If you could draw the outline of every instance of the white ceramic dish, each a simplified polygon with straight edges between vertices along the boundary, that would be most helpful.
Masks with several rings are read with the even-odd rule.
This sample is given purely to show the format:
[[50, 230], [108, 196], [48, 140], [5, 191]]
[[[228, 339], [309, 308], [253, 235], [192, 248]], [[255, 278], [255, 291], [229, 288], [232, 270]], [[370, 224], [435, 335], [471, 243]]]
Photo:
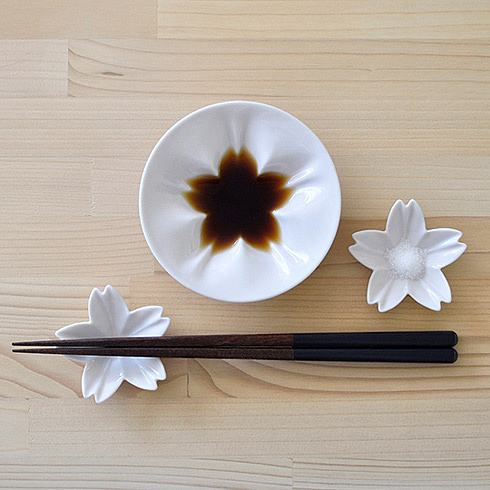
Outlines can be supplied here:
[[[278, 295], [294, 287], [311, 274], [324, 258], [332, 243], [339, 225], [341, 202], [339, 182], [333, 163], [326, 149], [314, 133], [298, 119], [276, 107], [254, 102], [232, 101], [208, 106], [191, 113], [177, 123], [162, 137], [153, 150], [144, 169], [140, 188], [139, 205], [142, 228], [151, 251], [167, 272], [183, 285], [196, 292], [215, 299], [234, 302], [246, 302], [262, 300]], [[258, 172], [279, 172], [289, 177], [286, 187], [295, 189], [285, 206], [273, 211], [281, 231], [281, 243], [272, 243], [268, 252], [251, 247], [240, 237], [230, 249], [213, 254], [210, 246], [201, 246], [201, 227], [206, 215], [193, 209], [183, 194], [191, 189], [187, 180], [208, 174], [217, 175], [221, 157], [231, 147], [237, 152], [244, 146], [257, 161]]]

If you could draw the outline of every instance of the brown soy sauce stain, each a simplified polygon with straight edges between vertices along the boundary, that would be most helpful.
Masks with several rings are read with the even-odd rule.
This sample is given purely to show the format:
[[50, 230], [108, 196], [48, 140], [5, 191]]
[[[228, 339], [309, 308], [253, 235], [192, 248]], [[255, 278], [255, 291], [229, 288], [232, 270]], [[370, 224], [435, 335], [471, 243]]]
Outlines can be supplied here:
[[226, 151], [220, 162], [218, 175], [202, 175], [187, 181], [192, 190], [184, 194], [191, 206], [198, 211], [207, 215], [201, 228], [201, 242], [203, 246], [212, 244], [213, 254], [228, 249], [241, 237], [250, 245], [261, 250], [269, 250], [271, 242], [280, 243], [280, 227], [272, 212], [281, 207], [288, 201], [294, 189], [284, 187], [290, 177], [274, 172], [258, 173], [256, 161], [247, 149], [242, 147], [238, 154], [231, 148]]

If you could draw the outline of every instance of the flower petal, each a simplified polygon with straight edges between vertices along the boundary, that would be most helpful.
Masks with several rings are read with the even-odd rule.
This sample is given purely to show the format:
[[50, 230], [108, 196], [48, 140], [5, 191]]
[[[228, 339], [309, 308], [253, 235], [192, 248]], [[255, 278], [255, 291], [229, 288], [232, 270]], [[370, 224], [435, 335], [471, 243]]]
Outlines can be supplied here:
[[121, 358], [114, 357], [99, 357], [89, 359], [83, 372], [82, 379], [82, 392], [84, 397], [87, 398], [94, 395], [96, 403], [100, 403], [104, 401], [114, 394], [121, 384], [124, 378], [121, 365]]
[[383, 252], [378, 250], [369, 248], [365, 246], [360, 243], [356, 243], [356, 244], [349, 247], [349, 251], [353, 256], [357, 260], [363, 265], [373, 270], [380, 269], [386, 269], [388, 266], [387, 260]]
[[166, 317], [162, 317], [163, 307], [157, 306], [147, 306], [134, 310], [129, 313], [123, 331], [123, 336], [160, 336], [164, 335], [170, 323], [170, 319]]
[[143, 358], [145, 368], [155, 379], [160, 380], [166, 380], [166, 371], [164, 366], [162, 362], [159, 358], [153, 358]]
[[87, 398], [93, 395], [97, 388], [99, 381], [99, 376], [101, 372], [105, 372], [107, 368], [111, 358], [101, 357], [92, 357], [89, 358], [82, 375], [82, 392], [84, 397]]
[[404, 299], [407, 294], [408, 287], [407, 285], [407, 281], [403, 279], [392, 279], [391, 283], [385, 288], [378, 302], [378, 311], [383, 312], [388, 311], [396, 306]]
[[[271, 242], [279, 242], [280, 230], [276, 217], [271, 213], [262, 213], [256, 215], [256, 219], [254, 222], [250, 222], [243, 230], [241, 235], [244, 241], [250, 245], [258, 248], [267, 249]], [[265, 235], [262, 230], [267, 230]]]
[[128, 309], [126, 304], [121, 296], [112, 286], [108, 285], [102, 293], [96, 287], [92, 292], [89, 299], [89, 315], [91, 322], [97, 325], [99, 329], [103, 332], [103, 336], [120, 336], [128, 314]]
[[404, 236], [405, 226], [405, 213], [406, 207], [402, 200], [400, 199], [395, 202], [395, 203], [390, 210], [386, 225], [386, 231], [392, 244], [392, 246], [396, 246]]
[[369, 280], [367, 292], [367, 301], [370, 305], [374, 304], [378, 302], [382, 296], [384, 291], [391, 283], [392, 279], [388, 270], [386, 269], [379, 270], [374, 270]]
[[[202, 223], [201, 240], [204, 246], [211, 244], [213, 244], [213, 251], [221, 251], [231, 246], [239, 239], [240, 235], [233, 223], [227, 226], [223, 226], [223, 223], [216, 214], [208, 214]], [[219, 239], [215, 238], [219, 236]]]
[[356, 242], [358, 244], [362, 245], [367, 248], [376, 250], [384, 254], [388, 249], [392, 248], [392, 244], [387, 233], [385, 231], [375, 230], [365, 230], [354, 233], [352, 236]]
[[105, 333], [101, 330], [92, 322], [82, 322], [76, 323], [61, 328], [54, 333], [58, 338], [63, 340], [68, 339], [89, 338], [93, 338], [105, 336]]
[[432, 267], [441, 268], [446, 266], [450, 264], [459, 258], [466, 249], [466, 244], [459, 242], [450, 242], [439, 248], [434, 248], [427, 254], [427, 258], [426, 265]]
[[423, 279], [416, 281], [411, 281], [409, 288], [409, 295], [416, 301], [420, 304], [430, 309], [438, 312], [441, 308], [440, 300], [439, 296], [434, 289], [432, 289]]
[[124, 373], [125, 379], [130, 383], [139, 388], [149, 390], [156, 390], [158, 386], [156, 380], [162, 380], [166, 378], [166, 374], [165, 369], [160, 359], [156, 358], [128, 358], [123, 361]]
[[217, 176], [209, 175], [205, 175], [188, 181], [188, 184], [192, 187], [193, 191], [187, 192], [184, 194], [186, 198], [195, 209], [200, 212], [206, 214], [214, 212], [216, 208], [215, 197], [216, 193], [219, 189], [220, 178]]
[[447, 228], [438, 228], [436, 229], [428, 230], [421, 238], [417, 244], [417, 246], [425, 250], [427, 253], [449, 243], [453, 243], [458, 242], [462, 235], [462, 232], [458, 230]]
[[405, 237], [409, 240], [414, 244], [417, 244], [419, 240], [423, 237], [426, 232], [425, 220], [421, 208], [415, 200], [411, 199], [408, 203], [405, 209]]
[[[91, 322], [80, 322], [63, 327], [56, 331], [55, 334], [60, 340], [66, 340], [84, 338], [93, 338], [105, 336], [104, 332]], [[91, 356], [76, 356], [66, 355], [67, 358], [77, 362], [87, 363]]]
[[431, 267], [426, 268], [426, 274], [422, 280], [426, 285], [426, 287], [432, 291], [433, 295], [441, 301], [447, 303], [451, 303], [451, 291], [447, 280], [445, 276], [441, 270], [437, 268]]

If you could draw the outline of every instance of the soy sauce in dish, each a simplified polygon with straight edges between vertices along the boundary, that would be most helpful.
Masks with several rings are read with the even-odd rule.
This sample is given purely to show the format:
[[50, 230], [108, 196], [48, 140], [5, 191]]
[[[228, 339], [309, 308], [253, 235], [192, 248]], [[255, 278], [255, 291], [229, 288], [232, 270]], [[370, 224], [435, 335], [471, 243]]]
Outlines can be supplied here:
[[277, 172], [268, 172], [259, 174], [254, 156], [243, 146], [237, 154], [231, 147], [225, 152], [220, 162], [218, 175], [202, 175], [189, 180], [188, 183], [192, 190], [184, 194], [191, 206], [196, 210], [206, 215], [201, 230], [201, 246], [212, 245], [212, 252], [216, 253], [228, 249], [241, 237], [248, 244], [258, 249], [269, 250], [271, 242], [280, 243], [280, 227], [272, 212], [281, 207], [288, 201], [294, 189], [285, 187], [289, 177]]

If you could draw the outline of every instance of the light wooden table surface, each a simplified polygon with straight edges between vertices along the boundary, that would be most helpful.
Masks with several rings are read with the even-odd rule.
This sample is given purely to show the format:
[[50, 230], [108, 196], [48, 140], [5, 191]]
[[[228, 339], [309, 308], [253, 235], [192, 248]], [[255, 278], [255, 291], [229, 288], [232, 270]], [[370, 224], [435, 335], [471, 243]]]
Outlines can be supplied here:
[[[244, 0], [137, 0], [0, 0], [0, 215], [0, 487], [155, 488], [176, 486], [234, 488], [335, 488], [397, 486], [483, 488], [488, 483], [489, 267], [489, 19], [486, 1]], [[137, 204], [139, 179], [148, 154], [161, 135], [186, 113], [210, 103], [232, 99], [256, 100], [276, 105], [302, 119], [323, 141], [337, 166], [343, 194], [342, 222], [334, 246], [317, 271], [299, 287], [275, 299], [248, 305], [225, 304], [200, 297], [176, 283], [155, 262], [140, 231]], [[454, 328], [460, 335], [460, 359], [455, 366], [357, 365], [201, 360], [170, 360], [165, 363], [169, 377], [156, 392], [144, 392], [126, 384], [102, 406], [81, 398], [81, 366], [62, 358], [13, 355], [9, 350], [12, 340], [49, 338], [61, 326], [87, 318], [87, 301], [91, 288], [114, 284], [132, 307], [161, 303], [172, 320], [169, 334]], [[365, 300], [369, 272], [347, 253], [353, 231], [382, 225], [395, 199], [418, 199], [432, 227], [446, 226], [461, 229], [468, 251], [445, 271], [453, 291], [453, 302], [436, 313], [407, 299], [395, 310], [381, 314]]]

